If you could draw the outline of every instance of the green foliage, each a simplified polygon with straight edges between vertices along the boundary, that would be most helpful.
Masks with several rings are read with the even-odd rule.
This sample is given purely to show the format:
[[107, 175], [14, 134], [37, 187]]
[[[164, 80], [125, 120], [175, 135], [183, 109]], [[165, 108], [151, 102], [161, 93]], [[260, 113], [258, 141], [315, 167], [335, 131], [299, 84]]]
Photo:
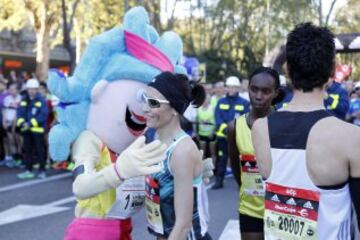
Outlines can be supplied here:
[[19, 30], [25, 26], [30, 24], [30, 19], [28, 18], [28, 14], [25, 8], [25, 5], [23, 1], [19, 0], [0, 0], [0, 31], [4, 29], [4, 28], [16, 31]]
[[[261, 65], [266, 53], [276, 46], [281, 39], [282, 41], [295, 24], [306, 21], [315, 21], [317, 12], [311, 0], [292, 1], [270, 0], [227, 0], [211, 1], [213, 4], [207, 5], [207, 1], [203, 0], [192, 6], [193, 11], [202, 11], [203, 15], [199, 17], [190, 12], [190, 16], [183, 20], [178, 20], [175, 26], [175, 31], [179, 32], [183, 39], [185, 53], [189, 55], [197, 56], [208, 64], [207, 79], [212, 82], [222, 78], [223, 71], [220, 71], [216, 65], [225, 61], [227, 63], [226, 75], [233, 73], [241, 77], [245, 78], [257, 67]], [[190, 0], [188, 4], [192, 4]]]
[[332, 26], [333, 30], [337, 33], [351, 33], [360, 32], [360, 1], [358, 0], [349, 0], [347, 4], [338, 10], [335, 19], [336, 20], [334, 26]]
[[82, 1], [78, 8], [75, 16], [78, 20], [78, 23], [83, 35], [84, 39], [88, 39], [91, 37], [111, 28], [120, 23], [124, 13], [124, 5], [121, 1], [115, 0], [109, 0], [105, 1], [101, 0], [89, 0], [87, 1]]

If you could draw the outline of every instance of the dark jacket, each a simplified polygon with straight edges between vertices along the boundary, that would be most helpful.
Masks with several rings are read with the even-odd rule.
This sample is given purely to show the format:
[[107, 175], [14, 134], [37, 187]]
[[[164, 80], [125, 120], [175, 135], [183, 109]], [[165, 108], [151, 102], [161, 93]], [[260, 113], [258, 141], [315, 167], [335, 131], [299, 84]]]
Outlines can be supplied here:
[[35, 99], [31, 99], [27, 94], [23, 96], [22, 101], [21, 99], [20, 105], [17, 111], [17, 127], [19, 127], [21, 132], [29, 132], [41, 134], [45, 132], [48, 114], [48, 108], [45, 100], [39, 93], [33, 98]]
[[228, 95], [218, 100], [215, 110], [215, 122], [217, 131], [216, 133], [217, 137], [224, 138], [226, 138], [227, 134], [227, 123], [233, 120], [237, 117], [246, 113], [249, 112], [250, 108], [250, 102], [245, 99], [239, 96], [230, 96]]

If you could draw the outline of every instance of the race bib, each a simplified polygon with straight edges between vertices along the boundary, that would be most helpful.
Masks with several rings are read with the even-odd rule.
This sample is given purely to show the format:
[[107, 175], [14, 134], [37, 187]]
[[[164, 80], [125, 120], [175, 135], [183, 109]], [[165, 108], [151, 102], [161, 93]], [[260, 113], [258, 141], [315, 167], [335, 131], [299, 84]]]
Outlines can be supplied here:
[[144, 204], [145, 200], [145, 178], [142, 176], [138, 177], [127, 179], [116, 189], [116, 201], [110, 210], [108, 214], [108, 218], [125, 219], [129, 218], [141, 209]]
[[287, 239], [298, 240], [313, 240], [317, 239], [317, 224], [320, 193], [316, 191], [295, 188], [291, 188], [279, 185], [268, 183], [266, 183], [265, 205], [264, 222], [266, 239], [272, 239], [283, 240]]
[[158, 182], [150, 176], [146, 176], [146, 190], [145, 188], [146, 195], [146, 214], [148, 225], [148, 227], [154, 231], [155, 232], [160, 234], [164, 234], [163, 223], [161, 215], [160, 206], [160, 198], [159, 191], [160, 191]]
[[247, 154], [249, 155], [240, 155], [241, 167], [241, 181], [243, 185], [243, 190], [246, 195], [253, 196], [264, 196], [264, 187], [261, 175], [260, 175], [256, 160], [254, 155]]

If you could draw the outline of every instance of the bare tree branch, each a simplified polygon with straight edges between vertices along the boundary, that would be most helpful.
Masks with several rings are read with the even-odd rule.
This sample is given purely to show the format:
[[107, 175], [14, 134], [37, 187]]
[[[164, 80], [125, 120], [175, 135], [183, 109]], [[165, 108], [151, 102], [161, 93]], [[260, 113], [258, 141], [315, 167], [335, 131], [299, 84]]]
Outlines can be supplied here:
[[69, 29], [71, 30], [73, 26], [74, 16], [75, 15], [78, 4], [80, 1], [81, 0], [76, 0], [73, 4], [72, 8], [72, 12], [70, 18]]
[[326, 27], [328, 24], [328, 22], [331, 14], [333, 10], [335, 4], [337, 0], [333, 0], [330, 7], [329, 11], [326, 18], [325, 25]]
[[172, 29], [174, 25], [175, 20], [174, 15], [177, 3], [178, 3], [178, 0], [175, 0], [171, 15], [167, 22], [167, 29]]
[[41, 21], [37, 13], [37, 9], [33, 5], [32, 1], [28, 0], [23, 0], [24, 4], [25, 4], [25, 8], [29, 11], [32, 16], [34, 23], [34, 27], [37, 32], [41, 27]]
[[319, 0], [318, 9], [318, 13], [319, 19], [318, 19], [319, 21], [319, 25], [322, 26], [323, 24], [322, 8], [322, 0]]

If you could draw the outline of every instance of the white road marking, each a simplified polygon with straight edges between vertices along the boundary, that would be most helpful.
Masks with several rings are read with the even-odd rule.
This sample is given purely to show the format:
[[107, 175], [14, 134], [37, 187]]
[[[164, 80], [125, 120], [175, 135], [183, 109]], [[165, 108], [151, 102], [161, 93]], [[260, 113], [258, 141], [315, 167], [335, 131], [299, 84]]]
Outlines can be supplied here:
[[[215, 186], [215, 182], [216, 181], [212, 182], [206, 185], [206, 190], [210, 189], [214, 184]], [[223, 178], [226, 178], [224, 180], [227, 178], [233, 177], [233, 175], [227, 175]]]
[[12, 223], [25, 220], [43, 216], [59, 212], [65, 211], [71, 209], [68, 207], [63, 207], [59, 206], [75, 201], [75, 196], [65, 198], [42, 205], [28, 205], [22, 204], [6, 210], [0, 213], [0, 226], [3, 225]]
[[226, 225], [221, 235], [220, 234], [219, 240], [241, 240], [241, 238], [239, 228], [239, 221], [237, 220], [229, 220]]
[[48, 182], [65, 178], [71, 177], [72, 175], [72, 173], [63, 173], [65, 174], [60, 174], [45, 178], [46, 179], [42, 179], [32, 180], [28, 181], [10, 185], [9, 186], [1, 187], [0, 189], [0, 193], [3, 192], [13, 190], [20, 188], [36, 185], [42, 183]]
[[76, 201], [76, 200], [75, 196], [71, 196], [66, 198], [65, 198], [52, 202], [49, 203], [44, 206], [59, 206], [72, 202]]
[[206, 185], [206, 190], [210, 189], [215, 183], [208, 183], [210, 184]]

